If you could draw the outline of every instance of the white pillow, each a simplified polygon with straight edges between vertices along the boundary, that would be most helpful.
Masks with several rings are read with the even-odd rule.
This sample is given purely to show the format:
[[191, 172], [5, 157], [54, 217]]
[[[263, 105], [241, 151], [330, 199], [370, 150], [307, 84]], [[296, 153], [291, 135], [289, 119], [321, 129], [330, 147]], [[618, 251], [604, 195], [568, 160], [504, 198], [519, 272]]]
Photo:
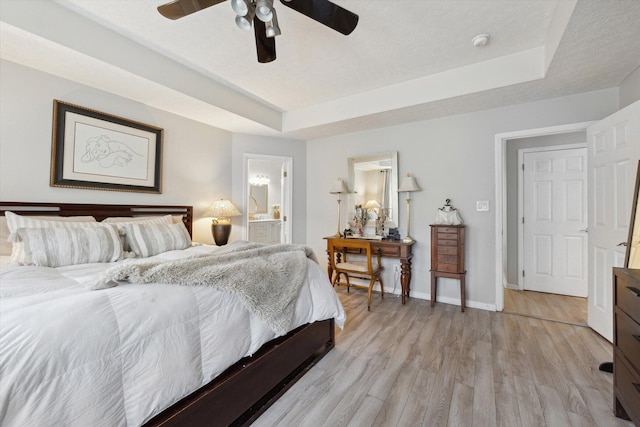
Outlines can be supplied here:
[[114, 262], [123, 257], [122, 243], [115, 227], [107, 224], [95, 227], [43, 228], [20, 228], [16, 232], [23, 242], [24, 248], [24, 264], [49, 267], [58, 267], [77, 264]]
[[91, 227], [100, 226], [100, 223], [96, 221], [94, 217], [90, 216], [68, 217], [34, 217], [19, 215], [9, 211], [5, 211], [5, 216], [9, 233], [7, 240], [13, 242], [11, 257], [11, 264], [24, 264], [24, 256], [23, 245], [16, 233], [19, 228], [58, 228], [81, 227]]
[[191, 246], [191, 239], [187, 230], [183, 223], [171, 224], [138, 224], [135, 223], [126, 225], [126, 234], [125, 238], [131, 250], [139, 257], [149, 257], [167, 251], [185, 249]]
[[173, 221], [171, 215], [163, 215], [165, 216], [145, 217], [110, 217], [106, 218], [101, 222], [112, 224], [116, 226], [121, 236], [123, 236], [123, 247], [125, 251], [132, 251], [128, 241], [124, 236], [126, 233], [126, 226], [132, 224], [171, 224]]

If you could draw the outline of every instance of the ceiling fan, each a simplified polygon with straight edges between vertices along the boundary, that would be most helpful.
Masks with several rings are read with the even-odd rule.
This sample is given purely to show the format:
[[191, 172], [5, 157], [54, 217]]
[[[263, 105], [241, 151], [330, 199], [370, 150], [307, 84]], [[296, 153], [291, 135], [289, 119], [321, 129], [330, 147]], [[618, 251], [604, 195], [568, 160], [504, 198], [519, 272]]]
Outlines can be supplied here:
[[[276, 11], [273, 6], [273, 0], [231, 0], [232, 8], [237, 13], [236, 24], [243, 30], [250, 31], [253, 25], [257, 50], [258, 62], [263, 63], [273, 62], [276, 58], [275, 36], [280, 35], [280, 31], [277, 21]], [[327, 0], [281, 0], [282, 4], [328, 27], [345, 35], [350, 34], [357, 26], [359, 16]], [[164, 17], [175, 20], [217, 4], [227, 0], [175, 0], [156, 8]]]

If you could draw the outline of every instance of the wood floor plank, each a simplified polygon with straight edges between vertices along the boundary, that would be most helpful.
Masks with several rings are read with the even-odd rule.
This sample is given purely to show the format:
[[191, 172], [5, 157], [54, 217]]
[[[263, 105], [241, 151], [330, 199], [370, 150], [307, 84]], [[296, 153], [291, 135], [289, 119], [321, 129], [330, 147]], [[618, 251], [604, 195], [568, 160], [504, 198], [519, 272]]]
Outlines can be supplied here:
[[516, 375], [514, 378], [520, 420], [522, 427], [537, 427], [545, 425], [544, 414], [541, 406], [539, 397], [533, 381], [530, 377], [525, 378]]
[[[396, 426], [418, 426], [422, 425], [424, 420], [430, 391], [434, 390], [435, 373], [420, 368], [417, 372], [416, 378], [410, 390], [404, 409]], [[388, 426], [385, 422], [389, 417], [381, 413], [376, 420], [372, 427]]]
[[301, 379], [255, 422], [257, 427], [306, 426], [346, 426], [360, 427], [383, 426], [520, 426], [609, 426], [632, 427], [631, 423], [614, 418], [612, 408], [612, 375], [598, 371], [599, 363], [612, 358], [612, 345], [588, 328], [504, 313], [495, 313], [469, 308], [463, 314], [457, 306], [440, 303], [431, 308], [429, 302], [412, 298], [403, 306], [399, 298], [374, 296], [371, 313], [366, 310], [366, 295], [357, 290], [347, 293], [344, 287], [335, 290], [345, 307], [348, 318], [344, 330], [337, 334], [336, 347]]
[[474, 423], [483, 426], [496, 426], [496, 399], [494, 383], [493, 360], [492, 343], [485, 341], [478, 341], [476, 348], [475, 391], [473, 397], [473, 411]]
[[465, 426], [469, 426], [473, 425], [473, 407], [467, 403], [473, 400], [474, 388], [465, 384], [459, 383], [455, 383], [453, 390], [447, 425], [451, 427]]

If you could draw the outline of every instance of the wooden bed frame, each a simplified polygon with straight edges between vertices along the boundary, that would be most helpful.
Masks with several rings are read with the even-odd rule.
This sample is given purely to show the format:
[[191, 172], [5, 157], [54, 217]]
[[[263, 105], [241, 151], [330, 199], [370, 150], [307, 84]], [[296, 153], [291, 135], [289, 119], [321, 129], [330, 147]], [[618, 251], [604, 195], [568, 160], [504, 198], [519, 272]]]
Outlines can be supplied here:
[[[241, 359], [208, 384], [166, 409], [146, 423], [145, 427], [196, 426], [247, 426], [253, 422], [315, 364], [334, 347], [335, 330], [334, 318], [302, 326], [284, 336], [268, 342], [254, 356]], [[122, 216], [182, 215], [186, 227], [192, 234], [193, 210], [192, 206], [72, 204], [66, 203], [0, 202], [0, 211], [2, 215], [8, 210], [19, 214], [39, 216], [63, 216], [93, 215], [99, 222], [107, 217]]]

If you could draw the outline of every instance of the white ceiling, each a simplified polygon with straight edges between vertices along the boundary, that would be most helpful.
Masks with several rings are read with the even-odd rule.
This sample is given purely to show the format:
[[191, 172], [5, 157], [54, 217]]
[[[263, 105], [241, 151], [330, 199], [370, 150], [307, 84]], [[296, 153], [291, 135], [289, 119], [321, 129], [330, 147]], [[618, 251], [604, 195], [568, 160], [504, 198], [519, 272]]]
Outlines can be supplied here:
[[[403, 0], [334, 0], [360, 16], [356, 31], [346, 37], [276, 2], [281, 34], [276, 40], [278, 60], [268, 64], [257, 63], [253, 35], [237, 29], [229, 2], [222, 3], [176, 21], [165, 19], [155, 9], [168, 0], [1, 0], [0, 5], [0, 57], [108, 91], [230, 131], [308, 139], [530, 101], [617, 86], [640, 65], [640, 0], [535, 0], [467, 1]], [[488, 46], [475, 49], [470, 40], [483, 32], [492, 36]]]

